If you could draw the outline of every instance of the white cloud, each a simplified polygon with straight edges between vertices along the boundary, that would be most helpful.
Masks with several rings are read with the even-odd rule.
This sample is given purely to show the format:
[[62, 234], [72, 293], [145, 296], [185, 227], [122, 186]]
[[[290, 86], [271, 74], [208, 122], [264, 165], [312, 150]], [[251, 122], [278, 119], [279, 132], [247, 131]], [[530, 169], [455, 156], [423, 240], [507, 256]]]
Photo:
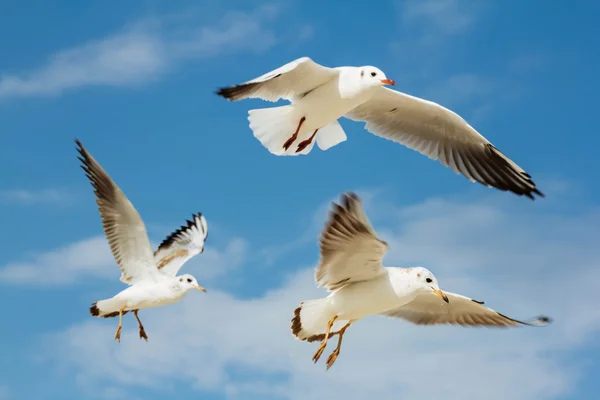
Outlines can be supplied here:
[[23, 189], [11, 189], [9, 190], [4, 190], [0, 191], [0, 203], [31, 205], [45, 203], [67, 203], [72, 199], [73, 195], [64, 190], [50, 189], [29, 190]]
[[[0, 270], [0, 282], [8, 284], [25, 284], [29, 286], [43, 286], [72, 285], [89, 278], [119, 279], [120, 272], [112, 255], [107, 241], [104, 236], [98, 236], [74, 243], [52, 251], [40, 253], [32, 256], [29, 261], [19, 261], [9, 263]], [[232, 238], [222, 250], [207, 246], [203, 254], [196, 256], [182, 267], [182, 272], [190, 273], [203, 282], [212, 280], [230, 271], [242, 263], [247, 252], [248, 245], [245, 240], [238, 238]], [[156, 249], [157, 243], [151, 243]]]
[[400, 3], [400, 14], [402, 23], [407, 24], [421, 33], [421, 44], [437, 44], [437, 42], [447, 36], [459, 34], [464, 32], [473, 25], [485, 2], [486, 1], [458, 0], [405, 0]]
[[77, 87], [98, 85], [119, 86], [134, 85], [154, 80], [166, 72], [179, 62], [188, 59], [214, 57], [223, 53], [240, 51], [261, 52], [274, 45], [276, 41], [275, 34], [264, 25], [278, 13], [277, 7], [262, 6], [252, 13], [229, 12], [221, 20], [206, 26], [201, 24], [194, 15], [175, 18], [149, 19], [137, 22], [125, 28], [120, 32], [104, 39], [93, 40], [82, 45], [60, 51], [53, 55], [45, 65], [27, 73], [0, 75], [0, 98], [47, 95], [55, 95]]
[[16, 284], [38, 285], [42, 286], [72, 284], [86, 277], [102, 277], [106, 278], [114, 276], [118, 279], [118, 270], [115, 265], [113, 270], [110, 265], [115, 263], [106, 240], [102, 235], [68, 245], [53, 251], [41, 253], [33, 256], [30, 261], [11, 262], [0, 270], [0, 282]]
[[549, 314], [556, 322], [545, 328], [526, 328], [501, 330], [452, 327], [417, 327], [400, 320], [370, 317], [354, 325], [348, 332], [341, 355], [333, 369], [325, 373], [323, 363], [314, 366], [310, 359], [317, 346], [294, 340], [289, 330], [293, 310], [300, 301], [326, 294], [314, 287], [312, 267], [290, 274], [282, 287], [270, 290], [257, 298], [241, 299], [225, 292], [213, 291], [205, 296], [189, 296], [176, 305], [143, 312], [142, 317], [150, 337], [149, 343], [139, 341], [135, 321], [127, 318], [121, 345], [112, 341], [115, 320], [87, 320], [49, 338], [44, 351], [51, 356], [45, 362], [73, 371], [88, 394], [106, 385], [133, 393], [136, 387], [153, 387], [168, 391], [175, 386], [187, 385], [200, 391], [215, 393], [226, 398], [264, 398], [313, 399], [382, 397], [470, 399], [549, 399], [568, 394], [575, 384], [578, 371], [573, 361], [565, 363], [567, 352], [590, 344], [600, 328], [600, 317], [596, 309], [600, 294], [594, 287], [600, 278], [600, 250], [594, 243], [600, 232], [600, 213], [596, 210], [563, 216], [559, 214], [539, 213], [475, 202], [461, 203], [433, 200], [410, 207], [381, 209], [378, 199], [370, 199], [368, 210], [376, 227], [392, 248], [385, 261], [389, 265], [426, 265], [437, 275], [443, 289], [471, 296], [510, 316], [525, 318], [542, 313]]

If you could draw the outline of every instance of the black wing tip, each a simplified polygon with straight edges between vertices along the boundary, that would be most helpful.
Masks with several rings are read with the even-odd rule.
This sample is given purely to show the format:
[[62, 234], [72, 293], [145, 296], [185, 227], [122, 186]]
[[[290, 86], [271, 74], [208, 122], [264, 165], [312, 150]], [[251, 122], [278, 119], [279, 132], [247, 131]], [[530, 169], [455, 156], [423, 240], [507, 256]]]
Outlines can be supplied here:
[[509, 317], [499, 312], [495, 312], [502, 317], [512, 321], [519, 324], [534, 327], [538, 327], [545, 326], [553, 322], [552, 318], [548, 316], [544, 315], [540, 315], [530, 320], [526, 321], [520, 321]]
[[232, 100], [232, 92], [234, 87], [235, 89], [235, 86], [231, 87], [224, 87], [218, 88], [214, 93], [226, 99], [231, 100]]
[[352, 202], [356, 202], [360, 203], [361, 201], [360, 197], [354, 192], [351, 191], [343, 193], [340, 197], [340, 203], [344, 209], [349, 209], [349, 206], [350, 208]]
[[196, 226], [196, 219], [200, 220], [203, 215], [200, 211], [195, 214], [192, 214], [192, 220], [186, 220], [186, 225], [182, 225], [177, 229], [170, 234], [162, 241], [158, 247], [156, 252], [169, 247], [176, 241], [180, 234], [187, 231], [192, 228]]
[[540, 315], [533, 320], [533, 325], [538, 326], [542, 326], [547, 325], [553, 322], [553, 320], [551, 317], [544, 315]]
[[541, 192], [531, 178], [531, 175], [522, 170], [518, 170], [513, 167], [514, 163], [492, 144], [488, 142], [487, 148], [491, 157], [490, 160], [494, 163], [498, 173], [497, 172], [498, 177], [502, 172], [502, 178], [506, 178], [506, 180], [500, 184], [493, 184], [490, 182], [479, 182], [503, 191], [509, 191], [519, 196], [524, 196], [532, 200], [536, 199], [536, 195], [541, 198], [545, 198], [545, 194]]
[[226, 87], [222, 87], [216, 90], [214, 93], [230, 101], [234, 101], [239, 99], [245, 91], [253, 86], [252, 84], [242, 84]]
[[533, 201], [537, 200], [536, 199], [536, 194], [538, 199], [539, 198], [545, 198], [545, 194], [538, 189], [535, 186], [527, 192], [517, 192], [513, 190], [511, 190], [511, 192], [520, 196], [524, 195], [525, 196]]

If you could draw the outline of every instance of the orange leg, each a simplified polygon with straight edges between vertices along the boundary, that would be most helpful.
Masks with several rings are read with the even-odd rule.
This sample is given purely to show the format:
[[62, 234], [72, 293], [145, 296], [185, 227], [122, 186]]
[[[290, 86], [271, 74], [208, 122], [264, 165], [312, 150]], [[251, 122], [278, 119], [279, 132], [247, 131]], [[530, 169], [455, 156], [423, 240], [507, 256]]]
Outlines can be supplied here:
[[339, 335], [338, 343], [336, 348], [328, 358], [326, 363], [327, 367], [326, 370], [328, 370], [334, 363], [339, 355], [342, 342], [343, 336], [345, 332], [351, 324], [351, 322], [349, 322], [340, 330]]
[[284, 143], [283, 148], [284, 150], [288, 150], [288, 149], [293, 143], [296, 140], [301, 127], [304, 122], [306, 118], [304, 117], [302, 117], [294, 134]]
[[319, 359], [325, 348], [326, 347], [329, 336], [330, 331], [334, 323], [337, 318], [337, 316], [335, 316], [329, 321], [326, 329], [325, 336], [320, 346], [315, 353], [313, 357], [313, 362], [316, 363]]
[[318, 131], [318, 129], [316, 129], [312, 135], [308, 139], [301, 142], [300, 142], [296, 151], [296, 153], [298, 153], [305, 149], [307, 146], [311, 144]]
[[122, 326], [122, 319], [123, 313], [126, 307], [124, 307], [119, 310], [119, 321], [116, 333], [115, 334], [114, 339], [120, 341]]

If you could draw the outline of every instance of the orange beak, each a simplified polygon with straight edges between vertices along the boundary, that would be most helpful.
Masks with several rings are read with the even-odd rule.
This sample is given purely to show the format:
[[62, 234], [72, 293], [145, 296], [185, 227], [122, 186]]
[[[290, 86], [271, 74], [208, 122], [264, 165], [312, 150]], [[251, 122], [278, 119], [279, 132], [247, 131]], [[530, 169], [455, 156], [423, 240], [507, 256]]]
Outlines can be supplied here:
[[380, 81], [383, 83], [383, 84], [395, 86], [396, 84], [397, 83], [393, 80], [389, 79], [384, 79]]

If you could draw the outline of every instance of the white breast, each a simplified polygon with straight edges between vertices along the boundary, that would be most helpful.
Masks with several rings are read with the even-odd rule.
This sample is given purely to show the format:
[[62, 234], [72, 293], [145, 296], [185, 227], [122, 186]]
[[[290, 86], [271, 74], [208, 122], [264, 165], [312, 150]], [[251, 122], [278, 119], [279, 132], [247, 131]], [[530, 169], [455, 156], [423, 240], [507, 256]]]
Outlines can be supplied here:
[[338, 119], [369, 99], [372, 95], [372, 91], [355, 91], [351, 93], [347, 93], [341, 88], [339, 79], [334, 79], [312, 91], [303, 98], [294, 103], [295, 107], [301, 109], [304, 114], [306, 119], [302, 131], [313, 131], [322, 127]]
[[398, 296], [397, 289], [392, 285], [389, 274], [384, 274], [379, 277], [368, 281], [360, 282], [345, 287], [330, 295], [330, 303], [340, 319], [359, 319], [369, 315], [378, 314], [398, 307], [411, 301], [415, 297], [405, 296]]

